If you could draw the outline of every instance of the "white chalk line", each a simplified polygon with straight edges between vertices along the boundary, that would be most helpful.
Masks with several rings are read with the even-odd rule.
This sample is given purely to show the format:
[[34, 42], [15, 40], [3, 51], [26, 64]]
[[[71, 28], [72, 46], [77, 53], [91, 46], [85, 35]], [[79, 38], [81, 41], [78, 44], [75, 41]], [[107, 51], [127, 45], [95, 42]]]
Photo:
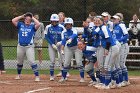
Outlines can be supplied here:
[[33, 90], [26, 92], [23, 93], [32, 93], [41, 91], [51, 89], [51, 87], [46, 87], [48, 88], [44, 88]]
[[10, 81], [0, 81], [0, 83], [5, 84], [12, 84], [14, 83], [10, 83]]
[[132, 79], [137, 79], [135, 80], [140, 79], [140, 77], [135, 77], [131, 78], [128, 79]]

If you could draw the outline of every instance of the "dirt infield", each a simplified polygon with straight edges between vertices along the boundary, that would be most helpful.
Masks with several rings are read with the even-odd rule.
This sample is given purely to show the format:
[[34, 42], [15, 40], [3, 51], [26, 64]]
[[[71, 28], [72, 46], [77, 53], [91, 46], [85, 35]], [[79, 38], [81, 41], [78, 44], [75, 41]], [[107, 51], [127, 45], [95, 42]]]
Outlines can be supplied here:
[[79, 83], [79, 75], [72, 75], [68, 80], [68, 81], [62, 84], [58, 83], [58, 80], [61, 78], [55, 78], [55, 81], [49, 81], [49, 76], [43, 75], [41, 75], [41, 81], [39, 82], [35, 82], [34, 80], [34, 76], [32, 75], [22, 75], [22, 79], [20, 80], [14, 80], [15, 75], [10, 75], [2, 74], [4, 75], [0, 75], [0, 93], [140, 93], [140, 77], [136, 76], [132, 76], [128, 78], [130, 78], [131, 85], [117, 89], [103, 90], [96, 89], [93, 87], [89, 87], [87, 86], [90, 79], [88, 78], [84, 79], [87, 81], [84, 83]]

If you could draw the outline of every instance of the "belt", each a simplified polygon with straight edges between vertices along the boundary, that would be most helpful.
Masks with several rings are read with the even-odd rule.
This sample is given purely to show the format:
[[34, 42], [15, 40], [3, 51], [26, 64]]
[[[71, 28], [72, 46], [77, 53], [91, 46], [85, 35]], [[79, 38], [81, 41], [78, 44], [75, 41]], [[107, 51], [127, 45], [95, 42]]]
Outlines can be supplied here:
[[21, 46], [25, 46], [34, 45], [32, 43], [30, 44], [18, 44]]

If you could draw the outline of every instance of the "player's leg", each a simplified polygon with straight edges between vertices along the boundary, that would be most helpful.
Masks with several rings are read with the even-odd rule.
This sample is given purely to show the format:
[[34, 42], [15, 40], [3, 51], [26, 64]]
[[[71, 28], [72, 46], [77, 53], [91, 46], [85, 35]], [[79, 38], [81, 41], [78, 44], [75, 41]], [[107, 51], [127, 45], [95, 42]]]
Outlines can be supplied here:
[[62, 79], [59, 80], [59, 82], [61, 82], [65, 81], [67, 73], [69, 69], [70, 63], [73, 56], [73, 50], [66, 46], [65, 45], [64, 52], [65, 56], [64, 57], [65, 61], [64, 59], [64, 67], [62, 73]]
[[0, 73], [1, 75], [4, 70], [5, 72], [4, 64], [4, 60], [3, 55], [2, 46], [0, 42]]
[[54, 71], [55, 59], [56, 52], [49, 43], [48, 47], [50, 48], [48, 48], [50, 60], [50, 80], [53, 81], [54, 79]]
[[104, 54], [105, 50], [103, 47], [99, 46], [97, 49], [97, 53], [95, 54], [97, 54], [97, 58], [98, 66], [96, 70], [96, 75], [97, 79], [100, 83], [104, 83], [104, 79], [105, 79], [104, 73], [101, 73], [104, 71], [102, 71], [104, 67], [104, 62], [105, 58]]
[[96, 81], [97, 81], [94, 74], [94, 66], [93, 68], [94, 64], [93, 62], [87, 62], [85, 65], [85, 72], [87, 72], [87, 73], [90, 77], [93, 82], [94, 83], [89, 84], [89, 86], [93, 85], [97, 83]]
[[17, 48], [17, 63], [18, 61], [17, 66], [17, 74], [18, 74], [15, 79], [20, 79], [22, 69], [25, 55], [26, 53], [25, 47], [18, 45]]
[[35, 40], [35, 46], [38, 48], [36, 48], [38, 53], [38, 57], [39, 63], [42, 63], [42, 47], [41, 49], [43, 41], [42, 39], [38, 39], [40, 40]]
[[75, 52], [75, 57], [77, 65], [78, 69], [79, 67], [80, 75], [81, 79], [80, 82], [84, 82], [84, 67], [82, 62], [82, 58], [83, 54], [81, 50], [77, 48], [74, 52]]
[[4, 65], [4, 60], [3, 55], [2, 46], [0, 42], [0, 74], [3, 73], [1, 72], [5, 70]]
[[115, 66], [113, 68], [112, 75], [110, 76], [115, 77], [111, 79], [115, 82], [115, 83], [119, 85], [122, 81], [122, 71], [120, 67], [120, 54], [121, 44], [118, 42], [117, 41], [117, 45], [119, 49], [119, 54], [118, 54], [116, 59], [115, 62]]
[[121, 54], [122, 58], [121, 56], [122, 60], [121, 58], [121, 64], [120, 65], [122, 69], [123, 81], [125, 82], [124, 86], [129, 85], [128, 76], [128, 71], [126, 65], [125, 66], [127, 56], [129, 51], [129, 47], [127, 43], [122, 45], [122, 49], [125, 49], [122, 51], [124, 51], [122, 55]]
[[106, 57], [104, 66], [105, 72], [105, 87], [103, 88], [108, 88], [109, 84], [111, 81], [111, 75], [113, 68], [113, 67], [115, 63], [115, 59], [116, 61], [117, 56], [119, 53], [119, 49], [117, 45], [110, 47], [108, 54]]
[[30, 45], [32, 46], [27, 46], [26, 49], [26, 55], [29, 62], [31, 66], [33, 71], [36, 78], [35, 77], [35, 81], [40, 81], [39, 75], [38, 66], [35, 62], [35, 55], [34, 46]]
[[61, 50], [61, 44], [60, 46], [56, 46], [58, 47], [58, 52], [57, 50], [58, 56], [58, 60], [61, 72], [60, 72], [55, 76], [59, 77], [62, 76], [63, 67], [64, 59], [64, 55], [62, 55]]

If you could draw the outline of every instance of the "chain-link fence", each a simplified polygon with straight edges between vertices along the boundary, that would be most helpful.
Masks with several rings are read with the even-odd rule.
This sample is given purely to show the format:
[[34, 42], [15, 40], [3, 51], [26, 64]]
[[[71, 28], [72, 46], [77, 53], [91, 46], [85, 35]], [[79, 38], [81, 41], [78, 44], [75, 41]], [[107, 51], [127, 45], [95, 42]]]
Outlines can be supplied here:
[[[16, 16], [19, 15], [20, 15], [28, 11], [39, 14], [40, 18], [40, 19], [44, 24], [45, 26], [50, 23], [49, 22], [50, 15], [53, 13], [64, 12], [66, 16], [67, 17], [71, 17], [75, 20], [74, 25], [76, 27], [81, 27], [82, 25], [82, 21], [86, 19], [86, 17], [88, 17], [89, 12], [93, 11], [97, 13], [98, 14], [100, 14], [105, 11], [109, 12], [112, 15], [116, 13], [117, 12], [122, 12], [124, 15], [124, 20], [128, 27], [128, 23], [131, 19], [133, 14], [136, 13], [138, 14], [139, 13], [138, 8], [139, 10], [139, 0], [133, 2], [133, 0], [131, 0], [125, 4], [125, 0], [79, 0], [28, 0], [19, 1], [17, 0], [14, 1], [12, 0], [7, 3], [6, 2], [7, 7], [6, 9], [6, 6], [2, 7], [1, 5], [0, 10], [0, 12], [2, 12], [5, 14], [0, 14], [1, 18], [0, 19], [0, 42], [2, 43], [4, 59], [5, 64], [6, 68], [11, 68], [15, 69], [16, 67], [16, 59], [17, 53], [16, 55], [17, 37], [17, 30], [13, 25], [11, 22], [11, 20], [5, 20], [7, 19], [11, 19]], [[140, 53], [140, 48], [139, 46], [137, 47], [130, 47], [130, 52], [127, 58], [127, 65], [131, 68], [139, 68], [140, 64], [140, 60], [139, 57]], [[47, 47], [47, 43], [44, 39], [43, 46], [43, 69], [47, 68], [49, 63], [49, 57]], [[29, 64], [27, 64], [26, 65], [27, 61], [25, 61], [25, 68], [29, 68]], [[38, 63], [37, 51], [35, 52], [36, 56], [36, 60]], [[37, 2], [28, 2], [30, 1], [35, 1]], [[4, 2], [0, 2], [0, 4], [2, 3], [6, 3]], [[134, 3], [135, 7], [133, 6], [131, 7]], [[6, 13], [7, 10], [10, 13]], [[2, 9], [3, 8], [5, 8], [5, 11]], [[58, 65], [59, 64], [55, 65], [58, 66]]]

